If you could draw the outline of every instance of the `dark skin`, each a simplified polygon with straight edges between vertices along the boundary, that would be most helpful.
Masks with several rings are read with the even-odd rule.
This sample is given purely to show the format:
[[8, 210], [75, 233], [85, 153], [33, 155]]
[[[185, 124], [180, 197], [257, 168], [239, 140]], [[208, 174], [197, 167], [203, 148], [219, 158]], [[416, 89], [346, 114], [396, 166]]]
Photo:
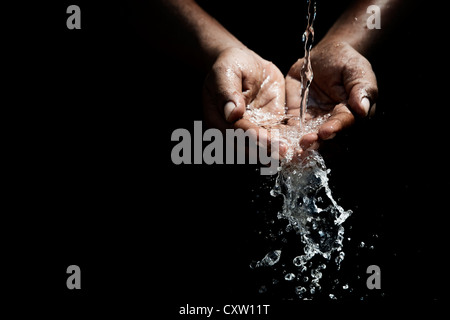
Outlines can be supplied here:
[[[303, 58], [294, 63], [285, 78], [276, 66], [249, 49], [192, 1], [167, 0], [161, 4], [172, 19], [173, 25], [180, 25], [178, 37], [172, 40], [182, 42], [180, 50], [184, 56], [197, 62], [208, 74], [204, 85], [203, 96], [205, 119], [208, 125], [222, 130], [230, 128], [254, 129], [259, 139], [269, 137], [270, 124], [258, 125], [251, 121], [247, 105], [271, 115], [274, 120], [274, 127], [284, 129], [290, 126], [299, 126], [300, 86], [300, 70], [303, 64]], [[378, 40], [382, 32], [378, 30], [369, 30], [366, 26], [367, 14], [366, 10], [369, 5], [378, 5], [383, 13], [383, 21], [388, 21], [391, 15], [398, 11], [399, 0], [361, 0], [354, 3], [335, 23], [328, 33], [311, 51], [311, 63], [314, 75], [311, 85], [306, 122], [324, 113], [330, 114], [329, 118], [315, 132], [304, 135], [295, 151], [298, 155], [308, 148], [317, 149], [322, 141], [334, 138], [337, 134], [354, 123], [356, 117], [366, 117], [373, 112], [378, 93], [376, 78], [369, 62], [364, 56]], [[287, 146], [281, 143], [279, 154], [282, 158], [286, 154]], [[183, 40], [192, 42], [196, 45], [183, 44]], [[276, 121], [284, 119], [281, 123]]]
[[[262, 58], [252, 51], [245, 48], [232, 48], [224, 51], [216, 61], [206, 79], [203, 92], [204, 109], [205, 119], [208, 125], [224, 130], [230, 128], [247, 130], [252, 129], [257, 133], [258, 138], [264, 137], [266, 140], [269, 136], [267, 129], [252, 122], [246, 115], [246, 106], [251, 105], [267, 113], [283, 118], [285, 114], [285, 79], [280, 70], [272, 63]], [[285, 146], [280, 145], [280, 154], [285, 153]], [[262, 86], [265, 80], [266, 84]]]
[[[339, 132], [353, 124], [355, 120], [355, 115], [362, 117], [367, 116], [376, 99], [378, 92], [376, 78], [369, 62], [346, 42], [322, 42], [312, 50], [311, 61], [314, 72], [314, 79], [310, 87], [309, 108], [318, 107], [316, 109], [332, 114], [327, 121], [321, 125], [317, 133], [311, 133], [303, 136], [300, 143], [303, 148], [313, 147], [317, 148], [320, 141], [331, 139]], [[303, 59], [299, 59], [291, 68], [286, 78], [287, 97], [286, 102], [289, 112], [299, 113], [300, 98], [297, 93], [300, 89], [300, 78], [299, 73], [303, 63]], [[315, 117], [311, 113], [309, 117]], [[298, 122], [292, 124], [298, 125]]]

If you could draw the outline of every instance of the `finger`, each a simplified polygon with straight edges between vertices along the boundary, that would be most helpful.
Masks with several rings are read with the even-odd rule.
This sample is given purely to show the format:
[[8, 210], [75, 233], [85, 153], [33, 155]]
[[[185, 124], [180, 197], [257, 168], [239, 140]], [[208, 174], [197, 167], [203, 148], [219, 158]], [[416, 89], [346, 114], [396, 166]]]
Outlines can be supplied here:
[[333, 110], [329, 119], [325, 123], [321, 125], [318, 131], [318, 135], [320, 139], [325, 140], [333, 139], [335, 135], [342, 130], [350, 126], [354, 123], [355, 119], [353, 115], [345, 104], [338, 104]]
[[237, 68], [227, 68], [225, 64], [215, 64], [212, 69], [206, 80], [206, 87], [210, 95], [215, 101], [215, 103], [219, 111], [227, 122], [232, 123], [241, 117], [245, 111], [245, 99], [242, 90], [242, 72]]
[[369, 111], [376, 101], [378, 94], [378, 90], [376, 78], [369, 62], [365, 58], [361, 57], [357, 62], [348, 64], [344, 71], [343, 78], [346, 91], [348, 94], [348, 104], [352, 110], [361, 116], [368, 116]]
[[230, 100], [231, 101], [226, 102], [224, 108], [224, 113], [225, 119], [229, 122], [233, 122], [234, 118], [236, 118], [240, 112], [236, 111], [236, 103]]
[[287, 109], [297, 109], [300, 107], [301, 99], [301, 84], [299, 79], [300, 77], [300, 66], [303, 64], [299, 61], [295, 64], [294, 64], [289, 73], [286, 77], [285, 81], [286, 97], [286, 105]]
[[300, 108], [301, 98], [301, 86], [300, 82], [296, 79], [289, 76], [287, 76], [285, 81], [286, 95], [286, 106], [288, 110], [298, 109]]
[[[264, 69], [267, 70], [268, 75], [261, 78], [261, 83], [256, 82], [255, 79], [245, 78], [243, 84], [244, 88], [250, 88], [246, 93], [249, 91], [256, 95], [253, 100], [250, 96], [250, 104], [255, 108], [264, 108], [265, 112], [271, 113], [275, 115], [284, 115], [285, 111], [285, 79], [281, 72], [273, 63], [270, 62], [265, 65]], [[246, 82], [250, 82], [250, 84], [246, 84]]]
[[276, 158], [284, 158], [286, 155], [287, 147], [284, 143], [280, 141], [280, 136], [278, 130], [272, 130], [270, 131], [262, 127], [261, 127], [246, 119], [240, 119], [235, 123], [234, 128], [237, 129], [243, 129], [249, 137], [255, 141], [259, 147], [266, 148], [269, 155]]
[[318, 138], [319, 138], [317, 134], [315, 133], [308, 133], [310, 134], [305, 134], [300, 140], [300, 147], [304, 150], [310, 149], [314, 150], [318, 149], [319, 145]]
[[371, 105], [369, 111], [369, 115], [368, 113], [369, 118], [374, 116], [376, 112], [376, 103], [375, 103]]

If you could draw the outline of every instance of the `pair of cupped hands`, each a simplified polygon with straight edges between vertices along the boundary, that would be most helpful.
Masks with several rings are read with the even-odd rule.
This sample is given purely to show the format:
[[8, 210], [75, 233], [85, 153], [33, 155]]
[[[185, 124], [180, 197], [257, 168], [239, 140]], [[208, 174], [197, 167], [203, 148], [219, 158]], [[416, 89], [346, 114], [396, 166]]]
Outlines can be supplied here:
[[[223, 130], [233, 128], [246, 130], [253, 129], [259, 138], [267, 137], [270, 144], [270, 135], [266, 126], [259, 125], [246, 116], [249, 107], [271, 115], [276, 118], [285, 116], [286, 121], [278, 124], [278, 128], [290, 126], [299, 126], [301, 79], [301, 71], [304, 61], [303, 57], [292, 65], [286, 77], [282, 73], [274, 64], [264, 59], [246, 47], [232, 47], [224, 50], [218, 55], [205, 81], [203, 93], [203, 100], [205, 120], [209, 126]], [[317, 110], [330, 115], [327, 119], [316, 131], [301, 136], [297, 150], [298, 154], [309, 149], [317, 149], [322, 141], [334, 138], [337, 133], [350, 126], [355, 122], [355, 117], [365, 117], [373, 113], [378, 90], [375, 75], [368, 60], [347, 43], [342, 41], [322, 41], [311, 50], [311, 64], [314, 76], [310, 86], [308, 108], [304, 120], [309, 121], [318, 115]], [[279, 157], [284, 159], [288, 147], [282, 141], [279, 145]]]

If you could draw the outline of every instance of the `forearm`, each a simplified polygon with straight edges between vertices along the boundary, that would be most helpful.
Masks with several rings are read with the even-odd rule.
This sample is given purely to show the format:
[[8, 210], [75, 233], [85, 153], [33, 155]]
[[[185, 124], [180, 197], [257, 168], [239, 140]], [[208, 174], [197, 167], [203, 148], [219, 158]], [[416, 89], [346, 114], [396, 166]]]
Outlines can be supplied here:
[[[400, 9], [402, 0], [356, 0], [341, 16], [330, 29], [324, 38], [325, 41], [341, 41], [349, 43], [352, 47], [360, 53], [366, 55], [378, 43], [380, 38], [388, 31], [392, 21]], [[381, 29], [369, 29], [367, 26], [367, 21], [371, 14], [367, 12], [369, 6], [374, 5], [380, 7], [380, 13]]]
[[245, 47], [241, 42], [230, 33], [216, 20], [207, 13], [192, 0], [158, 0], [158, 5], [165, 18], [163, 24], [169, 32], [164, 32], [164, 37], [161, 42], [172, 51], [179, 52], [180, 56], [184, 56], [193, 61], [206, 70], [208, 70], [222, 51], [231, 47]]

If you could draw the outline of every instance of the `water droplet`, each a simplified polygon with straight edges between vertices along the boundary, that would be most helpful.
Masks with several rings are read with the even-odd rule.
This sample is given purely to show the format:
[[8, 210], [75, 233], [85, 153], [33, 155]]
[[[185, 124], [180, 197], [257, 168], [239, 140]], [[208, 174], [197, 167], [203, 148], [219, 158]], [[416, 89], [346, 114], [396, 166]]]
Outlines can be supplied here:
[[278, 262], [280, 258], [281, 254], [281, 250], [275, 250], [266, 254], [266, 256], [260, 261], [256, 264], [256, 267], [265, 266], [272, 266]]
[[304, 263], [304, 258], [303, 260], [302, 256], [298, 256], [293, 259], [293, 264], [298, 267], [302, 266]]
[[306, 288], [301, 286], [297, 286], [295, 289], [296, 294], [300, 295], [306, 292], [307, 290]]
[[290, 273], [286, 274], [284, 278], [286, 279], [284, 280], [291, 281], [295, 279], [295, 274], [293, 273]]
[[311, 281], [317, 280], [322, 278], [322, 273], [318, 270], [320, 269], [315, 269], [317, 270], [311, 270], [311, 274], [312, 278], [315, 278]]

